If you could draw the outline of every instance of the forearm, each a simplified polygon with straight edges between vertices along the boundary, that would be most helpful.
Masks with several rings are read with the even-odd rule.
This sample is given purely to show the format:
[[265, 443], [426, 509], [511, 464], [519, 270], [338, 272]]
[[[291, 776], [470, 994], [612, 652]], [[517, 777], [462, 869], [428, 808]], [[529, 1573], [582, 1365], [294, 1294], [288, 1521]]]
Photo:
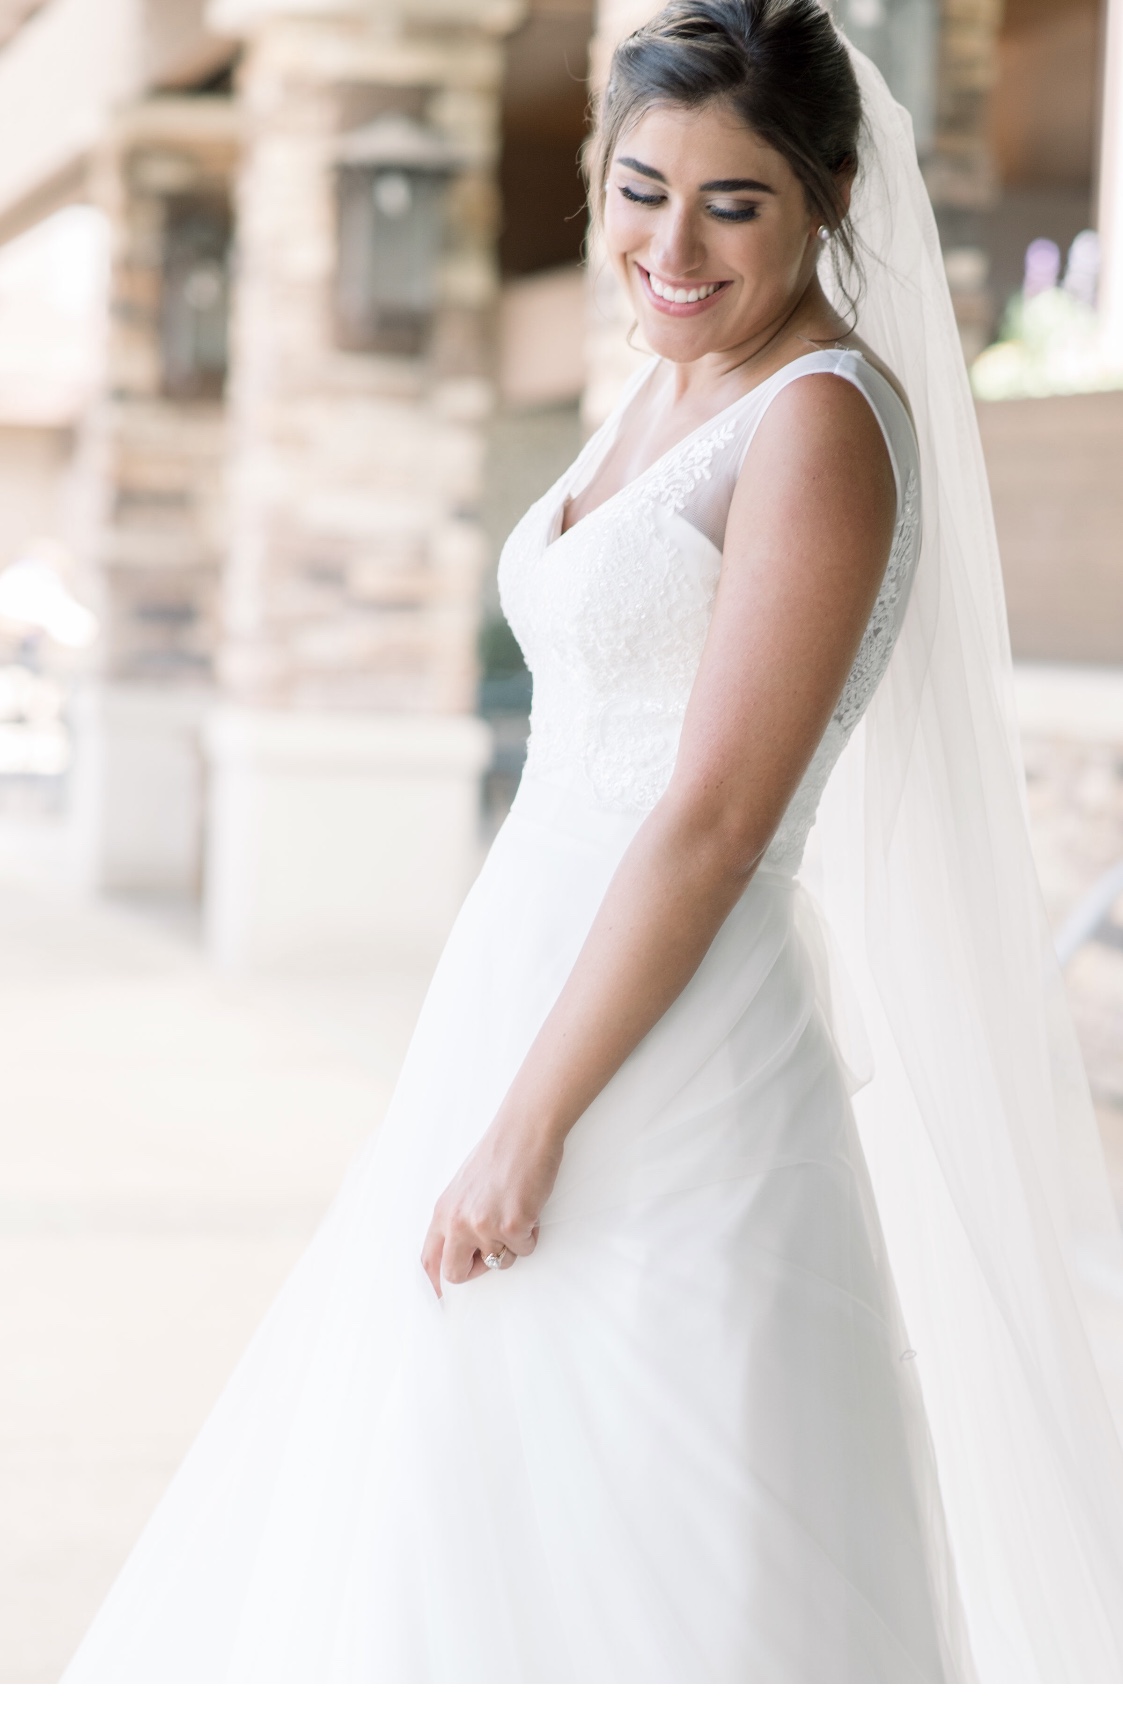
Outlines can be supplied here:
[[642, 826], [619, 865], [566, 984], [529, 1051], [500, 1110], [500, 1123], [509, 1121], [547, 1146], [557, 1146], [630, 1054], [687, 985], [750, 878], [757, 859], [731, 850], [728, 839], [660, 805]]

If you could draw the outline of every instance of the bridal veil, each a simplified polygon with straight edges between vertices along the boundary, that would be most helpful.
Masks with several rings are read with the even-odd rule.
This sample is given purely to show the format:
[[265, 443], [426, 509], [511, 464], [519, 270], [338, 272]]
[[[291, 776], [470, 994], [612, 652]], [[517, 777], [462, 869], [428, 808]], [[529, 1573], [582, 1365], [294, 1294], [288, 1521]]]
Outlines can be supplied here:
[[902, 380], [916, 420], [923, 478], [923, 546], [909, 610], [886, 677], [825, 796], [806, 878], [831, 931], [834, 992], [858, 997], [833, 1007], [845, 1056], [868, 1061], [854, 1103], [925, 1400], [968, 1642], [963, 1667], [985, 1681], [1123, 1681], [1123, 1247], [1082, 1062], [1068, 1012], [1029, 844], [1001, 575], [981, 446], [932, 212], [917, 162], [910, 121], [868, 59], [851, 48], [865, 109], [864, 155], [851, 210], [866, 270], [856, 329]]

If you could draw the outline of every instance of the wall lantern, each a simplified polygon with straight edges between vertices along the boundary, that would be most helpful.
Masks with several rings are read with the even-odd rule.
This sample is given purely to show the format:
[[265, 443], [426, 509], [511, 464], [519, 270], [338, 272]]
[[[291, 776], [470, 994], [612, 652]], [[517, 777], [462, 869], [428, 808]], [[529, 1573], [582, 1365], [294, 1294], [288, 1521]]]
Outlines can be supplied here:
[[450, 142], [434, 129], [405, 114], [389, 113], [343, 137], [336, 151], [338, 224], [338, 253], [335, 296], [336, 340], [344, 348], [415, 356], [425, 347], [436, 303], [438, 265], [443, 239], [443, 206], [446, 183], [461, 162]]
[[160, 315], [160, 345], [164, 395], [181, 398], [212, 398], [222, 396], [226, 379], [232, 218], [229, 203], [221, 197], [172, 196], [166, 200]]

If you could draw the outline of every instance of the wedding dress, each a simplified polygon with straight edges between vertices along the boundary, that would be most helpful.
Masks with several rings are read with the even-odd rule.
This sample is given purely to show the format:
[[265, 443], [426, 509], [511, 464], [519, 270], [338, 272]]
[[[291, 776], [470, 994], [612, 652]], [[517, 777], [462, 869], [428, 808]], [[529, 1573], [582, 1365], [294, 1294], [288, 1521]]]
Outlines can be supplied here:
[[[525, 776], [434, 975], [390, 1108], [248, 1349], [67, 1671], [66, 1681], [797, 1681], [1116, 1680], [1123, 1671], [1123, 1456], [1109, 1392], [1123, 1262], [1075, 1046], [1054, 986], [1019, 794], [998, 572], [980, 456], [935, 234], [905, 117], [866, 60], [855, 54], [870, 131], [854, 219], [874, 258], [858, 328], [905, 384], [916, 425], [876, 366], [842, 348], [802, 356], [683, 440], [637, 479], [561, 534], [565, 498], [588, 484], [647, 381], [644, 371], [570, 470], [518, 524], [502, 557], [501, 597], [534, 673], [533, 731]], [[621, 855], [667, 781], [710, 610], [730, 489], [754, 430], [780, 390], [822, 370], [861, 390], [881, 427], [897, 479], [897, 521], [883, 582], [842, 697], [764, 860], [689, 984], [570, 1133], [535, 1255], [435, 1298], [417, 1259], [434, 1200], [486, 1126], [572, 966]]]
[[[838, 1059], [804, 935], [796, 874], [821, 787], [888, 661], [917, 558], [919, 509], [916, 439], [894, 388], [858, 353], [835, 349], [802, 357], [679, 443], [639, 479], [559, 536], [564, 500], [590, 480], [629, 411], [632, 394], [510, 536], [500, 567], [501, 598], [535, 677], [531, 746], [517, 798], [453, 930], [425, 1003], [388, 1114], [248, 1352], [71, 1668], [70, 1680], [925, 1681], [950, 1673], [945, 1553], [917, 1383]], [[622, 853], [668, 780], [718, 578], [725, 511], [752, 432], [781, 388], [824, 370], [859, 386], [882, 423], [898, 480], [898, 521], [887, 572], [842, 698], [766, 857], [690, 984], [572, 1131], [534, 1256], [435, 1298], [417, 1258], [434, 1201], [487, 1124], [568, 974]]]

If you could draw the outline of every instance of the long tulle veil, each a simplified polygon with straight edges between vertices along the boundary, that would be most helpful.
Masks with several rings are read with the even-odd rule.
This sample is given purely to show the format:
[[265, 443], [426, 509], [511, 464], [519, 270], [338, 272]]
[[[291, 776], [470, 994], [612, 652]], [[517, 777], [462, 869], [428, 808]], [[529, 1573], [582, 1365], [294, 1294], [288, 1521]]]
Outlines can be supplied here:
[[857, 330], [904, 383], [918, 428], [923, 486], [923, 549], [907, 617], [887, 675], [830, 786], [820, 814], [810, 881], [858, 998], [874, 1073], [854, 1103], [925, 1400], [967, 1639], [959, 1669], [984, 1681], [1123, 1681], [1123, 1251], [1091, 1102], [1048, 931], [1028, 838], [1000, 567], [982, 452], [930, 204], [918, 166], [910, 122], [869, 60], [851, 48], [865, 106], [866, 144], [852, 211], [867, 270]]

